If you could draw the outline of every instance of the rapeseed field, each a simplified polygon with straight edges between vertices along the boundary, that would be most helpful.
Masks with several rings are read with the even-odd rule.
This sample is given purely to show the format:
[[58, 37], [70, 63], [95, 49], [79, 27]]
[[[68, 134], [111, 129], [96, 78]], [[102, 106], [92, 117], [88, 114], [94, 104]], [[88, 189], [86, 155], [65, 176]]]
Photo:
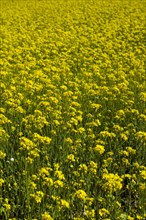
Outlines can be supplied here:
[[145, 39], [145, 0], [1, 0], [1, 86], [0, 121], [1, 125], [0, 152], [0, 219], [5, 220], [144, 220], [146, 216], [146, 88], [145, 60], [146, 56]]

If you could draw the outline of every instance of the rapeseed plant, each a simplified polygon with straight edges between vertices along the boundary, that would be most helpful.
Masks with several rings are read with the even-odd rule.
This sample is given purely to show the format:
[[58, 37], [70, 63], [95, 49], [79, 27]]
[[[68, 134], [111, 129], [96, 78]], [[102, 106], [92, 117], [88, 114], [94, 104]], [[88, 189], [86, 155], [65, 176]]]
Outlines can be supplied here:
[[77, 190], [74, 195], [76, 197], [81, 200], [85, 201], [86, 199], [87, 194], [86, 193], [84, 190]]
[[46, 212], [42, 214], [42, 216], [41, 220], [53, 220], [53, 219], [50, 215], [50, 214]]
[[103, 173], [103, 180], [106, 180], [106, 182], [103, 186], [103, 189], [104, 187], [106, 191], [107, 190], [111, 193], [115, 191], [115, 192], [121, 189], [122, 187], [122, 178], [119, 177], [118, 174], [108, 173]]
[[105, 150], [104, 146], [100, 145], [95, 145], [97, 146], [93, 149], [101, 155], [103, 154]]
[[132, 0], [114, 1], [60, 0], [53, 1], [41, 0], [20, 1], [2, 0], [1, 6], [2, 10], [1, 61], [1, 79], [0, 130], [0, 218], [8, 220], [22, 219], [49, 220], [72, 219], [76, 220], [87, 219], [117, 219], [122, 220], [145, 219], [145, 186], [146, 172], [145, 163], [146, 159], [145, 155], [146, 137], [145, 127], [146, 115], [145, 105], [146, 97], [146, 81], [144, 64], [145, 58], [145, 19], [144, 2], [139, 0]]

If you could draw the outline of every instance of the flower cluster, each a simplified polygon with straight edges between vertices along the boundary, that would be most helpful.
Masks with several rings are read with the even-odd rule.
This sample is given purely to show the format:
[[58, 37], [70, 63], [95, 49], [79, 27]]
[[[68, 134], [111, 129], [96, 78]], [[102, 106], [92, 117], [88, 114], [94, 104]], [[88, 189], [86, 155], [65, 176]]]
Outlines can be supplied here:
[[1, 73], [0, 114], [0, 193], [0, 218], [7, 220], [23, 219], [28, 220], [60, 220], [64, 219], [79, 220], [114, 220], [144, 220], [146, 216], [145, 212], [146, 184], [146, 152], [146, 107], [145, 42], [145, 12], [144, 1], [138, 0], [119, 0], [115, 1], [107, 0], [59, 0], [53, 1], [41, 0], [2, 0], [1, 6], [2, 10], [1, 17], [1, 57], [0, 61]]

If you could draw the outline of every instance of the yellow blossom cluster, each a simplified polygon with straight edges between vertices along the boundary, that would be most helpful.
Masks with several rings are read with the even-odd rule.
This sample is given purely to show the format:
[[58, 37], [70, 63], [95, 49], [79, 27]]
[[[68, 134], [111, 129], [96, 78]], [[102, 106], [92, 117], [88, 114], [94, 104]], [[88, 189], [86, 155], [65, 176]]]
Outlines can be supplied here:
[[1, 77], [0, 110], [0, 220], [14, 220], [18, 219], [31, 220], [146, 220], [145, 208], [146, 204], [146, 85], [145, 62], [146, 55], [145, 44], [145, 2], [141, 0], [118, 0], [114, 1], [108, 0], [1, 0], [1, 40], [0, 73]]

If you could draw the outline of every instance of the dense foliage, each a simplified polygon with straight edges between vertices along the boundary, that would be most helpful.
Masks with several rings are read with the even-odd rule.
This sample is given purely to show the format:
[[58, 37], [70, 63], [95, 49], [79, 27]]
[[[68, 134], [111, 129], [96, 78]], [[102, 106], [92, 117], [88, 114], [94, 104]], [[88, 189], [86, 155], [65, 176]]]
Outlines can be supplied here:
[[144, 220], [146, 216], [146, 184], [146, 79], [144, 63], [145, 59], [145, 13], [143, 0], [26, 0], [1, 0], [2, 11], [1, 16], [1, 91], [0, 121], [1, 125], [0, 154], [0, 187], [1, 191], [0, 202], [0, 215], [2, 220], [121, 220]]

